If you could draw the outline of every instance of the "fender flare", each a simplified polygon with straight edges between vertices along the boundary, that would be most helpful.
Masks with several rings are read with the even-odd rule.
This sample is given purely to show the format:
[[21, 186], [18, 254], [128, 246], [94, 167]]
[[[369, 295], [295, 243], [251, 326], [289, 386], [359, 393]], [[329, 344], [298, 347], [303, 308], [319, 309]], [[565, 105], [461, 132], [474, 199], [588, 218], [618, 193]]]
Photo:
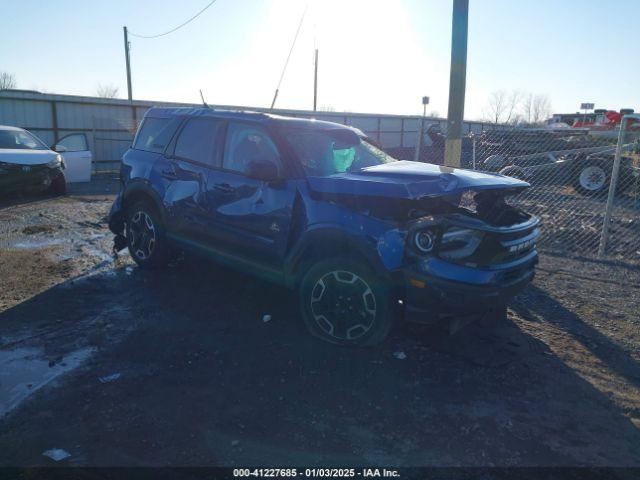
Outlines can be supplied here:
[[164, 208], [162, 199], [156, 190], [149, 185], [146, 181], [140, 180], [133, 180], [127, 184], [122, 194], [122, 208], [123, 214], [126, 210], [127, 206], [138, 199], [143, 199], [151, 201], [153, 205], [156, 209], [160, 216], [162, 221], [166, 224], [166, 213]]
[[379, 275], [386, 276], [390, 273], [385, 267], [378, 253], [377, 246], [377, 240], [372, 237], [368, 238], [364, 236], [345, 231], [343, 227], [327, 224], [314, 228], [304, 233], [287, 256], [284, 263], [285, 283], [290, 287], [295, 287], [304, 274], [308, 265], [315, 259], [332, 255], [341, 255], [350, 254], [361, 257]]
[[162, 207], [163, 203], [158, 193], [146, 182], [142, 180], [133, 180], [126, 185], [116, 198], [109, 214], [108, 219], [108, 227], [114, 234], [119, 235], [124, 234], [126, 211], [129, 204], [139, 198], [143, 198], [151, 202], [159, 213], [162, 221], [166, 224], [166, 217], [164, 209]]

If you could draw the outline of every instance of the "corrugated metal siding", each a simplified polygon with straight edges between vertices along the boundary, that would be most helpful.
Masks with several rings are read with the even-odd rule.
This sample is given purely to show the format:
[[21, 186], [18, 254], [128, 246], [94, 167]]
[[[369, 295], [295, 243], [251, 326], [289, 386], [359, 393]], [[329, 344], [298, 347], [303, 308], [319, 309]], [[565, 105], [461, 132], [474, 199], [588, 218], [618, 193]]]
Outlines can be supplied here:
[[121, 106], [95, 105], [89, 105], [66, 103], [57, 103], [58, 123], [59, 128], [70, 129], [85, 129], [90, 130], [94, 128], [93, 119], [96, 118], [96, 128], [120, 130], [130, 128], [132, 124], [132, 111], [131, 107]]
[[0, 124], [4, 125], [21, 126], [33, 128], [53, 128], [52, 120], [51, 103], [25, 100], [19, 100], [0, 98]]

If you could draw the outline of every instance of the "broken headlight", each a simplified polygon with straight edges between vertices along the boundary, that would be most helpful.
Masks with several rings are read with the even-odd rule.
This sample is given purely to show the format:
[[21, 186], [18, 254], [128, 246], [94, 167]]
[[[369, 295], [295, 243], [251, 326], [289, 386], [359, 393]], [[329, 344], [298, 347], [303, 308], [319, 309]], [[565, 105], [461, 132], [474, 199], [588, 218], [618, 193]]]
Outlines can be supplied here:
[[413, 239], [415, 248], [420, 252], [424, 253], [428, 253], [432, 251], [435, 244], [436, 238], [436, 233], [429, 229], [420, 230], [415, 233]]
[[447, 230], [443, 233], [438, 246], [438, 253], [441, 258], [452, 260], [456, 260], [463, 259], [472, 255], [481, 243], [483, 236], [482, 232], [476, 230], [466, 229], [452, 228]]
[[55, 159], [52, 160], [47, 163], [47, 167], [52, 168], [57, 168], [61, 167], [64, 168], [64, 163], [61, 155], [58, 154]]

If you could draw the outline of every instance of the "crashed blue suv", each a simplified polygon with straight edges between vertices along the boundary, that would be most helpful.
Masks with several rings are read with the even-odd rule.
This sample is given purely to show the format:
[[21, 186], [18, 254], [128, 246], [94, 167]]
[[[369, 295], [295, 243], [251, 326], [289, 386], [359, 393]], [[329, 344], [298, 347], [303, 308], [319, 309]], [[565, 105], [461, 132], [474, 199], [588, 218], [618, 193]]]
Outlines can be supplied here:
[[533, 279], [537, 256], [538, 219], [510, 205], [504, 200], [530, 186], [525, 182], [503, 176], [394, 159], [379, 149], [359, 130], [334, 123], [251, 112], [220, 111], [209, 108], [155, 108], [148, 111], [130, 149], [124, 154], [121, 170], [122, 187], [109, 214], [109, 227], [115, 234], [115, 251], [126, 248], [141, 267], [163, 267], [176, 251], [192, 251], [233, 267], [282, 284], [297, 292], [301, 316], [311, 333], [325, 340], [342, 345], [370, 345], [382, 341], [398, 319], [449, 325], [454, 330], [474, 319], [489, 316], [504, 316], [507, 302]]

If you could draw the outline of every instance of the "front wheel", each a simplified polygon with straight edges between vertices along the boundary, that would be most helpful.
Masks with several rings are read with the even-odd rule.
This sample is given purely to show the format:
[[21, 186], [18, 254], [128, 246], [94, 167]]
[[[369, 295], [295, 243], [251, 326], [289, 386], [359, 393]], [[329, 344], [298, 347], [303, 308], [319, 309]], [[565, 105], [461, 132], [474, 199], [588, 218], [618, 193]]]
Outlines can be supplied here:
[[148, 203], [143, 201], [133, 205], [128, 211], [126, 226], [126, 233], [127, 245], [131, 256], [138, 265], [145, 268], [166, 266], [168, 259], [168, 254], [169, 250], [163, 227], [158, 214]]
[[386, 281], [373, 273], [365, 264], [346, 258], [335, 258], [319, 261], [312, 266], [303, 277], [299, 290], [301, 310], [305, 325], [312, 334], [330, 343], [347, 346], [364, 346], [378, 344], [384, 340], [392, 327], [393, 321], [389, 305], [390, 289]]

